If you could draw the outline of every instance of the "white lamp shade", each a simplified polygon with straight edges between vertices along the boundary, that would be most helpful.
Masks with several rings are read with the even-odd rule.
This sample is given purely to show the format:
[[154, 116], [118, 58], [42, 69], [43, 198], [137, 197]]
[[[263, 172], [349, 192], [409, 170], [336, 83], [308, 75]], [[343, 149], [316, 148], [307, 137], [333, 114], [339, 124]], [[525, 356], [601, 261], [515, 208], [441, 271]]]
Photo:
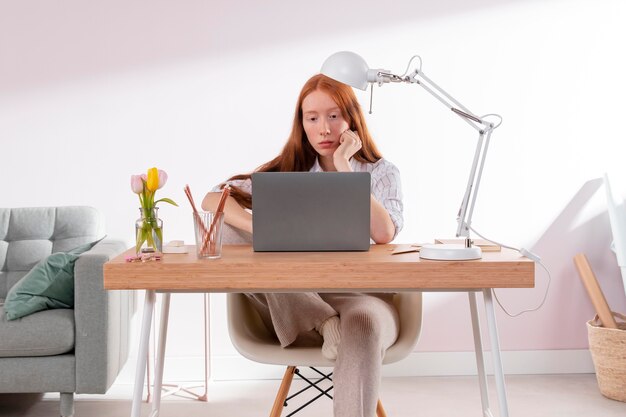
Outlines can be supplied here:
[[342, 51], [333, 54], [324, 61], [320, 72], [325, 75], [338, 81], [362, 90], [366, 90], [368, 83], [368, 73], [369, 67], [363, 58], [357, 54], [349, 51]]

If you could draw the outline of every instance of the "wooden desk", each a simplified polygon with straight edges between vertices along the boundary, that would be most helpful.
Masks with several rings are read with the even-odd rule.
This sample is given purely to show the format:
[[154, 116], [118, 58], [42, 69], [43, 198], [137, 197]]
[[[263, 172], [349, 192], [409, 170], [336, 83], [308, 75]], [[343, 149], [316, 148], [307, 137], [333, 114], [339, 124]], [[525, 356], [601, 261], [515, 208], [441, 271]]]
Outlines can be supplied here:
[[506, 249], [501, 252], [485, 252], [482, 260], [466, 261], [440, 261], [420, 260], [417, 253], [391, 255], [394, 245], [373, 245], [368, 252], [253, 252], [250, 246], [244, 245], [223, 246], [222, 258], [215, 260], [197, 260], [193, 246], [187, 254], [165, 254], [159, 262], [131, 263], [125, 262], [124, 256], [134, 254], [132, 249], [112, 260], [104, 265], [104, 289], [132, 289], [219, 292], [290, 292], [309, 291], [324, 292], [351, 291], [445, 290], [495, 288], [529, 288], [534, 286], [534, 263], [516, 252]]
[[156, 292], [164, 292], [162, 315], [155, 380], [156, 384], [152, 416], [159, 415], [160, 391], [169, 305], [169, 292], [290, 292], [313, 291], [317, 292], [360, 291], [466, 291], [469, 295], [479, 380], [484, 416], [491, 416], [488, 400], [481, 335], [476, 304], [476, 292], [483, 292], [491, 344], [501, 417], [508, 417], [508, 409], [492, 295], [492, 288], [529, 288], [534, 286], [534, 262], [510, 250], [483, 253], [483, 259], [471, 261], [437, 261], [421, 260], [417, 253], [391, 254], [396, 245], [373, 245], [368, 252], [254, 252], [249, 245], [224, 245], [221, 260], [197, 260], [193, 246], [187, 254], [165, 254], [161, 261], [127, 263], [124, 257], [134, 253], [134, 248], [104, 264], [104, 288], [111, 290], [146, 289], [146, 296], [135, 380], [135, 392], [131, 417], [139, 417], [143, 387], [148, 343]]

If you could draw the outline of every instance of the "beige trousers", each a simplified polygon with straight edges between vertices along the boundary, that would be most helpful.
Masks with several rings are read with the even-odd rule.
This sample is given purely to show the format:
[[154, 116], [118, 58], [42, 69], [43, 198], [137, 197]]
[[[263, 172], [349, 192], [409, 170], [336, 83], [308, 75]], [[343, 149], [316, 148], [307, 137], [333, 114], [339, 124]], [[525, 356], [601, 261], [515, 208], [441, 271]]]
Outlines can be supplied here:
[[297, 345], [321, 345], [323, 339], [315, 330], [323, 321], [334, 315], [339, 315], [341, 326], [341, 340], [334, 369], [334, 417], [375, 417], [383, 354], [397, 339], [399, 328], [398, 314], [392, 302], [393, 294], [337, 293], [272, 293], [270, 294], [247, 294], [261, 316], [266, 326], [275, 333], [282, 346]]

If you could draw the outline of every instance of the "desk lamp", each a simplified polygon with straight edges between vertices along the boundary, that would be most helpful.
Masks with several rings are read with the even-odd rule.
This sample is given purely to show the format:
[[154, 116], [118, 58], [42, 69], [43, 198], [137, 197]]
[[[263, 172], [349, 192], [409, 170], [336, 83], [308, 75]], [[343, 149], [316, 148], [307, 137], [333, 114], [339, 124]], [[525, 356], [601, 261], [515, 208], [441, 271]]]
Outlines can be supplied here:
[[[462, 260], [479, 259], [483, 256], [481, 249], [474, 245], [470, 237], [471, 220], [490, 139], [492, 131], [501, 124], [502, 118], [495, 114], [489, 114], [482, 116], [476, 116], [432, 81], [423, 73], [421, 68], [422, 64], [419, 56], [412, 57], [403, 75], [396, 75], [387, 70], [379, 69], [370, 69], [362, 57], [352, 52], [346, 51], [340, 51], [328, 57], [322, 66], [321, 73], [329, 77], [358, 89], [365, 90], [369, 83], [373, 89], [374, 82], [380, 86], [384, 83], [403, 83], [419, 85], [453, 112], [478, 132], [478, 141], [466, 188], [458, 214], [456, 236], [465, 238], [464, 244], [448, 244], [424, 245], [420, 250], [420, 257], [425, 259], [442, 260]], [[407, 76], [410, 65], [414, 58], [418, 58], [420, 65]], [[490, 117], [498, 118], [496, 123], [486, 119]], [[370, 114], [371, 112], [371, 97], [370, 99]]]

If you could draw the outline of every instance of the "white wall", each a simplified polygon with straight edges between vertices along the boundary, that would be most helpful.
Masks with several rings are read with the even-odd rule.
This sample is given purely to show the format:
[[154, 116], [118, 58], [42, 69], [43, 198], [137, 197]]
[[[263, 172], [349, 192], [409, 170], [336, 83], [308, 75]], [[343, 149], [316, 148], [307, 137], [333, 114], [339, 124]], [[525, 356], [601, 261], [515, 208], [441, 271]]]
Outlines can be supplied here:
[[[517, 351], [586, 349], [585, 323], [594, 313], [571, 261], [577, 252], [587, 253], [614, 310], [626, 311], [626, 299], [614, 255], [607, 249], [611, 238], [602, 185], [598, 178], [609, 170], [617, 181], [626, 174], [622, 162], [624, 76], [626, 68], [622, 42], [626, 37], [626, 3], [617, 0], [523, 1], [467, 0], [377, 2], [321, 0], [313, 4], [296, 2], [159, 1], [57, 2], [0, 2], [0, 205], [7, 207], [86, 204], [98, 207], [106, 214], [109, 236], [131, 241], [138, 204], [129, 187], [129, 176], [154, 166], [167, 170], [171, 180], [158, 194], [175, 199], [182, 207], [161, 206], [167, 239], [192, 240], [191, 213], [181, 188], [188, 183], [198, 200], [212, 186], [233, 174], [248, 171], [275, 156], [286, 140], [299, 88], [332, 52], [345, 49], [359, 52], [372, 67], [384, 67], [402, 74], [411, 55], [422, 55], [424, 72], [476, 114], [501, 113], [505, 122], [494, 134], [473, 224], [481, 233], [501, 242], [536, 250], [553, 275], [546, 303], [539, 311], [513, 319], [499, 314], [502, 348]], [[455, 219], [475, 142], [475, 133], [419, 88], [389, 84], [374, 92], [374, 113], [366, 117], [383, 155], [400, 167], [405, 195], [405, 227], [396, 242], [421, 242], [454, 235]], [[461, 352], [473, 349], [466, 296], [442, 293], [426, 295], [423, 334], [417, 350]], [[168, 357], [193, 364], [202, 354], [201, 333], [202, 296], [177, 294], [173, 299]], [[538, 305], [546, 288], [547, 274], [538, 268], [536, 289], [498, 292], [503, 303], [513, 312]], [[225, 329], [223, 296], [213, 296], [213, 352], [217, 361], [235, 356]], [[370, 93], [357, 92], [365, 107]]]

